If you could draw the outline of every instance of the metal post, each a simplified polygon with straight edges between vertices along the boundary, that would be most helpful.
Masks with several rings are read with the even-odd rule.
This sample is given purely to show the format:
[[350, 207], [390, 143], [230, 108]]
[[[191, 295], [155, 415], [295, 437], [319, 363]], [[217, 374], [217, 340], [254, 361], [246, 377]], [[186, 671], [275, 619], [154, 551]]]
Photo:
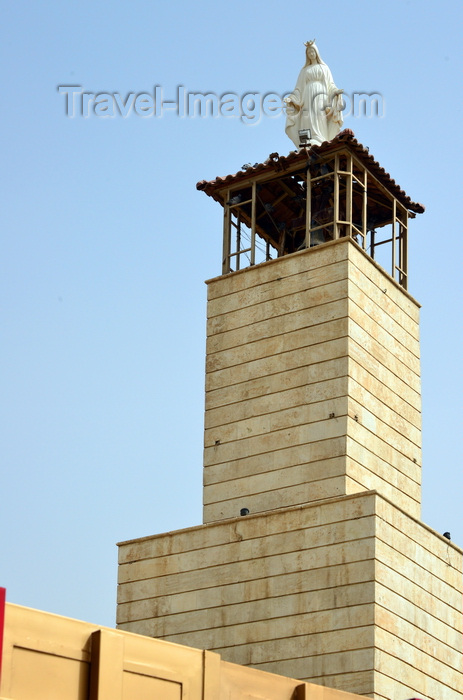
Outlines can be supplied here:
[[367, 248], [367, 172], [364, 167], [364, 180], [363, 199], [362, 220], [363, 248], [365, 251]]
[[403, 258], [401, 266], [404, 271], [404, 289], [408, 290], [408, 211], [405, 211], [405, 223], [404, 227], [403, 236], [402, 252]]
[[310, 247], [311, 242], [310, 238], [311, 218], [311, 174], [308, 166], [306, 174], [306, 213], [305, 236], [305, 246], [306, 248]]
[[251, 239], [250, 264], [253, 265], [255, 264], [255, 247], [256, 225], [256, 191], [257, 193], [256, 185], [256, 181], [252, 181], [252, 204], [251, 227]]
[[230, 208], [228, 204], [226, 204], [230, 199], [230, 190], [227, 190], [224, 201], [224, 217], [223, 240], [222, 274], [226, 274], [230, 272], [230, 252], [231, 240]]
[[394, 197], [393, 201], [392, 214], [392, 271], [392, 275], [393, 279], [396, 279], [396, 201]]
[[334, 174], [334, 191], [333, 214], [333, 239], [339, 239], [339, 223], [338, 225], [339, 217], [339, 155], [337, 154], [335, 155]]

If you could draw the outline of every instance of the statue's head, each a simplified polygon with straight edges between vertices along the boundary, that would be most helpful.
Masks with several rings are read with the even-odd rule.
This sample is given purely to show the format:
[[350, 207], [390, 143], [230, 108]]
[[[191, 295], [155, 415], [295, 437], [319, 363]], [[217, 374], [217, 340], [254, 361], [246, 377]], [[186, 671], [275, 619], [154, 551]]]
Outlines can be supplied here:
[[322, 63], [322, 61], [317, 47], [315, 43], [315, 39], [305, 43], [306, 49], [306, 65], [309, 65], [313, 63]]

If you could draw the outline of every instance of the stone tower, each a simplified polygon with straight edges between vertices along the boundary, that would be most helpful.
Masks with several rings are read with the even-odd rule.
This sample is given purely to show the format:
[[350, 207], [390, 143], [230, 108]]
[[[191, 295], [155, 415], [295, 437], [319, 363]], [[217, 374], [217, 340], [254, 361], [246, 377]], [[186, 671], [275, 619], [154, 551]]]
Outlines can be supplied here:
[[408, 292], [407, 240], [409, 219], [425, 209], [410, 199], [348, 130], [330, 142], [292, 152], [286, 158], [273, 153], [266, 162], [197, 186], [224, 206], [222, 276], [209, 280], [204, 469], [204, 520], [201, 526], [121, 543], [119, 553], [118, 628], [219, 652], [224, 659], [374, 698], [463, 698], [462, 649], [462, 550], [421, 522], [421, 452], [419, 338], [419, 305]]

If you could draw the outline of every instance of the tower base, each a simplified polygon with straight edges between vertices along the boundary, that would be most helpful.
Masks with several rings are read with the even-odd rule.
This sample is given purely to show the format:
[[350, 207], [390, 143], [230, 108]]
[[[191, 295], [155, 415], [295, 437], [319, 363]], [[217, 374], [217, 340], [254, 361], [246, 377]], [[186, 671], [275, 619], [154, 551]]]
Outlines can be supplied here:
[[197, 527], [119, 543], [118, 628], [218, 652], [225, 660], [379, 699], [418, 696], [459, 700], [463, 699], [462, 646], [462, 550], [402, 510], [373, 490], [299, 506], [215, 522]]

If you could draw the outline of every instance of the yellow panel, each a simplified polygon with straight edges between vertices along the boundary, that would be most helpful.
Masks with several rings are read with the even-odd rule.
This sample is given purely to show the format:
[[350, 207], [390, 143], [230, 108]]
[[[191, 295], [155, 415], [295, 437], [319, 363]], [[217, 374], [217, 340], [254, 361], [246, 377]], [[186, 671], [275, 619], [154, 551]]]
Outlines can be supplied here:
[[123, 672], [123, 700], [182, 700], [183, 695], [182, 690], [182, 684], [155, 677], [128, 672]]
[[11, 697], [17, 700], [65, 700], [87, 700], [88, 692], [89, 664], [85, 662], [73, 659], [61, 657], [58, 663], [55, 655], [15, 647], [13, 663]]

